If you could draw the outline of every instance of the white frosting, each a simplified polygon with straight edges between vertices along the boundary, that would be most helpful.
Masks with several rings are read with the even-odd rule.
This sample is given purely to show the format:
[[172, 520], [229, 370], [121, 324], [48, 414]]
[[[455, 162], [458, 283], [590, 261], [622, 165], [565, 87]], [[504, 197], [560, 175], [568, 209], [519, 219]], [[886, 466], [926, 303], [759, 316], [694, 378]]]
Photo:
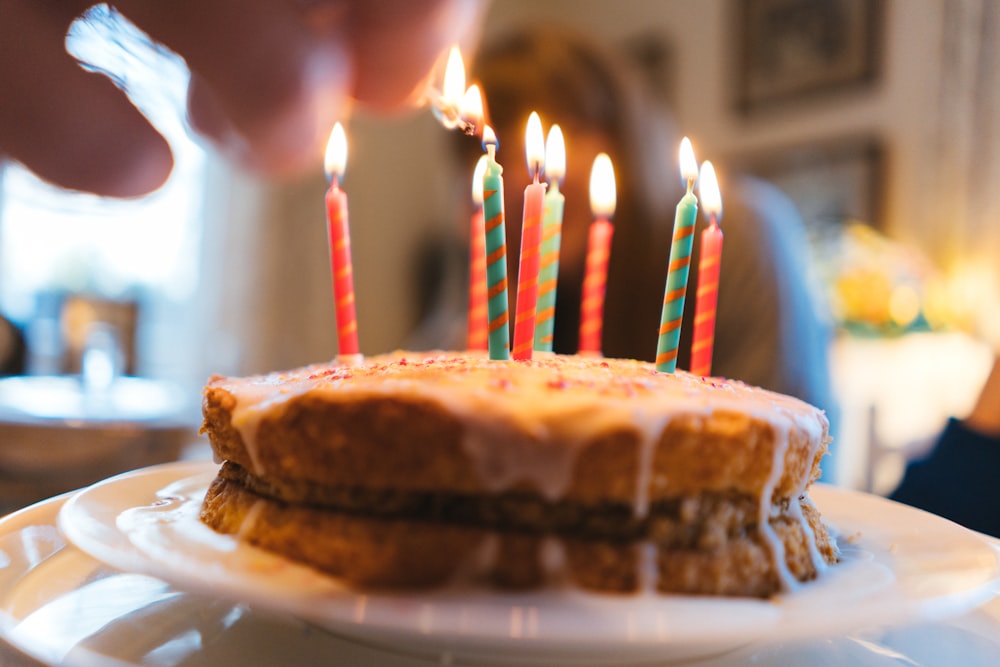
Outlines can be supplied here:
[[562, 540], [556, 538], [551, 536], [546, 536], [541, 542], [540, 562], [548, 581], [562, 581], [565, 572], [567, 560], [565, 546]]
[[[821, 439], [826, 420], [818, 410], [798, 400], [734, 381], [699, 377], [680, 371], [673, 374], [658, 373], [651, 364], [636, 361], [549, 355], [530, 361], [498, 362], [467, 353], [397, 353], [370, 358], [362, 365], [353, 367], [331, 364], [314, 365], [286, 372], [240, 378], [218, 378], [211, 385], [228, 390], [238, 399], [231, 418], [257, 465], [256, 430], [262, 416], [280, 411], [285, 404], [307, 394], [327, 400], [355, 400], [369, 396], [404, 396], [437, 402], [458, 416], [470, 430], [465, 444], [472, 459], [484, 470], [482, 482], [498, 489], [521, 480], [533, 481], [546, 496], [559, 497], [568, 479], [563, 454], [550, 451], [543, 444], [549, 435], [582, 445], [599, 433], [626, 426], [641, 433], [645, 444], [656, 438], [673, 416], [725, 410], [752, 415], [785, 430], [793, 426]], [[501, 454], [496, 453], [496, 434], [523, 432], [530, 437], [505, 441]], [[639, 453], [644, 460], [653, 454], [646, 448]]]
[[[653, 365], [638, 361], [544, 354], [530, 361], [495, 362], [475, 353], [396, 353], [370, 358], [357, 365], [318, 364], [286, 372], [241, 378], [216, 378], [212, 385], [229, 391], [237, 400], [231, 420], [243, 439], [256, 475], [264, 474], [255, 434], [263, 416], [278, 414], [290, 402], [308, 394], [329, 401], [395, 396], [431, 401], [457, 416], [466, 428], [463, 448], [475, 466], [481, 484], [490, 491], [500, 491], [518, 483], [529, 482], [547, 499], [559, 499], [568, 487], [578, 450], [599, 435], [626, 427], [640, 434], [634, 512], [640, 518], [648, 512], [651, 465], [656, 445], [666, 425], [677, 415], [707, 415], [721, 410], [745, 414], [771, 424], [775, 434], [773, 462], [761, 499], [758, 527], [773, 556], [775, 567], [786, 589], [797, 584], [785, 561], [783, 546], [769, 523], [773, 492], [783, 472], [790, 431], [796, 428], [820, 447], [828, 424], [821, 411], [793, 398], [726, 379], [704, 378], [681, 371], [672, 374], [658, 373]], [[802, 522], [817, 570], [825, 566], [795, 496], [791, 504], [793, 516]], [[802, 493], [809, 481], [802, 479]]]
[[255, 527], [261, 514], [265, 509], [266, 503], [262, 500], [256, 500], [247, 512], [240, 524], [239, 530], [237, 534], [240, 539], [244, 539], [246, 535], [251, 533]]
[[637, 546], [637, 569], [639, 581], [638, 583], [640, 591], [656, 591], [659, 577], [659, 570], [657, 560], [658, 551], [655, 544], [648, 541], [644, 541]]
[[795, 496], [790, 504], [790, 513], [803, 527], [812, 562], [818, 574], [826, 570], [828, 566], [826, 561], [820, 552], [816, 543], [815, 534], [809, 524], [802, 511], [800, 496]]
[[777, 535], [770, 523], [770, 519], [773, 502], [774, 489], [779, 481], [784, 470], [783, 462], [788, 449], [789, 441], [788, 430], [776, 431], [773, 452], [773, 461], [771, 471], [762, 493], [759, 510], [758, 529], [772, 553], [773, 564], [784, 589], [793, 589], [799, 584], [789, 569], [786, 561], [784, 545]]

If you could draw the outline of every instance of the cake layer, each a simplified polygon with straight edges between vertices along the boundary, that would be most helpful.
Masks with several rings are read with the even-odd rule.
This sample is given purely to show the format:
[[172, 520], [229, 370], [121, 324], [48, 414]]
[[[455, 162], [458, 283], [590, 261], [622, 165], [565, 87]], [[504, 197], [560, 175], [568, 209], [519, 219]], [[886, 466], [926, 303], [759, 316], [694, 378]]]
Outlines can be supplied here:
[[[225, 462], [218, 476], [262, 497], [284, 503], [365, 516], [473, 526], [529, 534], [550, 534], [623, 541], [651, 539], [668, 548], [711, 550], [724, 547], [727, 542], [757, 528], [759, 500], [746, 495], [709, 492], [654, 503], [643, 517], [636, 517], [630, 505], [609, 503], [586, 504], [570, 499], [551, 501], [528, 491], [512, 491], [488, 495], [456, 495], [440, 492], [374, 491], [360, 486], [338, 487], [276, 483], [272, 480], [262, 480], [232, 462]], [[771, 508], [772, 523], [788, 515], [788, 502]]]
[[553, 356], [526, 362], [499, 363], [476, 357], [443, 354], [376, 357], [360, 367], [317, 365], [284, 373], [242, 378], [214, 378], [205, 389], [205, 427], [218, 459], [233, 461], [261, 476], [331, 485], [361, 484], [373, 488], [481, 493], [527, 486], [549, 498], [630, 502], [640, 515], [650, 502], [703, 490], [789, 497], [799, 494], [818, 473], [819, 459], [825, 454], [827, 423], [822, 412], [798, 400], [735, 382], [656, 372], [650, 364], [632, 361]]
[[[540, 514], [531, 514], [513, 522], [502, 522], [489, 515], [448, 517], [419, 504], [393, 503], [393, 509], [375, 514], [283, 501], [250, 488], [268, 486], [231, 464], [226, 464], [207, 494], [200, 518], [214, 529], [328, 573], [353, 586], [369, 589], [419, 588], [453, 584], [476, 583], [512, 589], [567, 585], [598, 591], [624, 593], [646, 590], [679, 593], [768, 596], [786, 587], [772, 564], [771, 545], [757, 526], [751, 498], [690, 497], [680, 502], [688, 508], [653, 508], [646, 520], [625, 531], [607, 531], [605, 520], [589, 525], [553, 525]], [[804, 525], [778, 507], [771, 524], [782, 545], [788, 568], [798, 582], [814, 578], [818, 569]], [[825, 549], [819, 566], [836, 558], [833, 552]], [[590, 514], [600, 516], [603, 510], [593, 509]]]

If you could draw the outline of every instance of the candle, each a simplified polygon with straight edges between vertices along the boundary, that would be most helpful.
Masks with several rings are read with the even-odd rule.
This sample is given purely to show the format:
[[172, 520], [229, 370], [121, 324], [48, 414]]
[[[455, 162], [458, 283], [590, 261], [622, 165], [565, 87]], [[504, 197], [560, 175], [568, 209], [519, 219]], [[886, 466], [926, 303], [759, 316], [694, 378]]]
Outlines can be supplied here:
[[462, 120], [460, 112], [460, 102], [466, 90], [465, 84], [466, 78], [464, 63], [461, 53], [457, 45], [452, 45], [449, 49], [441, 92], [437, 94], [432, 88], [428, 90], [432, 98], [432, 111], [446, 129], [454, 129], [462, 126]]
[[478, 161], [474, 172], [472, 186], [472, 197], [474, 205], [470, 228], [470, 254], [468, 323], [467, 346], [469, 350], [488, 351], [488, 323], [487, 298], [486, 254], [485, 230], [483, 208], [483, 181], [488, 158], [483, 154]]
[[534, 346], [534, 350], [551, 353], [553, 344], [554, 319], [562, 223], [565, 198], [559, 190], [560, 183], [565, 174], [566, 157], [564, 139], [559, 125], [554, 125], [550, 128], [545, 145], [545, 173], [549, 186], [544, 199], [544, 208], [542, 228], [542, 240]]
[[711, 375], [711, 371], [721, 255], [723, 243], [723, 234], [718, 223], [721, 219], [722, 205], [721, 196], [714, 169], [710, 161], [705, 161], [702, 166], [699, 179], [699, 190], [705, 214], [709, 217], [709, 225], [701, 234], [700, 254], [696, 295], [696, 304], [691, 355], [691, 372], [703, 376]]
[[495, 158], [498, 142], [491, 127], [483, 125], [483, 143], [487, 153], [487, 158], [483, 181], [487, 284], [488, 284], [487, 301], [489, 323], [488, 342], [489, 358], [495, 360], [509, 360], [508, 292], [507, 281], [506, 246], [502, 168]]
[[581, 316], [579, 339], [579, 353], [587, 355], [601, 355], [602, 327], [608, 261], [613, 233], [613, 228], [609, 220], [614, 213], [616, 205], [616, 191], [613, 165], [608, 155], [602, 152], [595, 159], [592, 167], [590, 181], [590, 200], [594, 219], [590, 228], [582, 293]]
[[339, 122], [334, 125], [328, 144], [325, 159], [325, 170], [331, 183], [326, 195], [327, 222], [329, 249], [335, 304], [339, 354], [342, 359], [359, 356], [349, 228], [347, 194], [338, 186], [346, 168], [347, 150], [346, 137], [342, 126]]
[[542, 216], [544, 204], [545, 186], [540, 180], [540, 173], [544, 166], [544, 138], [540, 119], [537, 113], [532, 112], [527, 123], [526, 134], [526, 149], [528, 172], [533, 181], [525, 189], [515, 314], [513, 355], [514, 360], [528, 360], [532, 358], [535, 330], [542, 231]]
[[693, 193], [694, 183], [699, 173], [690, 140], [685, 136], [681, 143], [679, 154], [682, 178], [686, 181], [686, 192], [676, 207], [672, 242], [660, 324], [656, 361], [657, 371], [671, 373], [675, 371], [693, 239], [694, 227], [696, 222], [698, 202]]

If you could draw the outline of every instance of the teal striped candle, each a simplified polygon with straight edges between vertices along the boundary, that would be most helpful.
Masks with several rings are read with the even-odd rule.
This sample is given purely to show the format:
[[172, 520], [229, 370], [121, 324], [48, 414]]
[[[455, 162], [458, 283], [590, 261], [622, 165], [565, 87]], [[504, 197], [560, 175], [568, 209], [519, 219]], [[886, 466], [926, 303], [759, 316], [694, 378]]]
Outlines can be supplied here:
[[682, 177], [687, 181], [687, 189], [676, 208], [673, 235], [659, 331], [656, 359], [656, 369], [661, 372], [674, 373], [676, 366], [684, 307], [698, 207], [698, 201], [692, 191], [699, 170], [689, 139], [685, 136], [680, 145], [680, 161]]
[[487, 151], [486, 169], [483, 178], [484, 212], [486, 241], [488, 298], [487, 304], [489, 325], [488, 344], [490, 360], [510, 360], [510, 350], [509, 315], [504, 202], [502, 167], [496, 160], [497, 139], [491, 127], [484, 126], [483, 143]]
[[545, 173], [549, 186], [544, 199], [541, 255], [534, 346], [535, 351], [551, 352], [553, 348], [554, 320], [562, 226], [565, 198], [559, 190], [559, 185], [565, 174], [565, 148], [563, 135], [558, 125], [553, 125], [550, 129], [546, 142]]

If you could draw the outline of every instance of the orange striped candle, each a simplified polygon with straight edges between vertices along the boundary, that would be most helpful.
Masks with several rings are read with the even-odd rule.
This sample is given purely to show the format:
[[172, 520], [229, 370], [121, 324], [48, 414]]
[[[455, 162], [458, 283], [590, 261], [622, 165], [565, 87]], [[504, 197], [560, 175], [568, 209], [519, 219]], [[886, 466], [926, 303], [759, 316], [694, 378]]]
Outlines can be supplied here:
[[538, 113], [532, 112], [527, 123], [526, 144], [528, 171], [534, 181], [525, 188], [518, 276], [513, 347], [512, 357], [516, 360], [528, 360], [532, 359], [535, 329], [542, 234], [542, 215], [544, 207], [545, 184], [540, 182], [540, 173], [544, 165], [544, 137]]
[[472, 196], [474, 207], [470, 225], [470, 252], [467, 350], [488, 351], [488, 325], [485, 229], [483, 207], [483, 177], [485, 173], [487, 157], [483, 154], [480, 158], [474, 171], [472, 186]]
[[483, 129], [483, 143], [487, 151], [487, 159], [483, 182], [487, 281], [488, 337], [489, 358], [493, 360], [510, 360], [507, 265], [506, 260], [506, 239], [502, 167], [496, 160], [497, 139], [492, 129], [487, 124]]
[[560, 127], [556, 124], [550, 128], [546, 142], [545, 173], [549, 187], [545, 195], [542, 231], [541, 262], [540, 266], [534, 349], [541, 352], [551, 352], [553, 348], [555, 308], [562, 226], [565, 198], [559, 190], [560, 183], [564, 176], [566, 163], [564, 138]]
[[338, 186], [346, 168], [347, 148], [346, 137], [342, 125], [338, 122], [334, 126], [327, 148], [325, 160], [325, 169], [331, 184], [325, 196], [329, 249], [335, 303], [339, 356], [344, 357], [356, 357], [359, 353], [349, 227], [347, 194]]
[[721, 218], [722, 206], [721, 196], [715, 172], [711, 163], [707, 161], [702, 164], [699, 180], [699, 192], [705, 213], [710, 219], [709, 225], [702, 233], [696, 295], [696, 304], [691, 355], [691, 372], [703, 376], [709, 376], [711, 372], [721, 256], [723, 244], [723, 235], [718, 223]]
[[698, 200], [692, 192], [698, 173], [698, 167], [689, 138], [684, 137], [681, 143], [679, 154], [682, 178], [687, 181], [687, 189], [676, 208], [674, 228], [660, 324], [656, 358], [656, 369], [661, 372], [674, 373], [676, 365], [693, 241], [694, 229], [697, 217]]
[[581, 316], [579, 336], [579, 354], [598, 356], [602, 355], [602, 336], [607, 270], [613, 232], [613, 228], [609, 220], [613, 216], [616, 205], [616, 190], [613, 166], [608, 154], [602, 153], [596, 157], [592, 167], [590, 181], [590, 194], [591, 206], [594, 217], [590, 230], [582, 291]]

